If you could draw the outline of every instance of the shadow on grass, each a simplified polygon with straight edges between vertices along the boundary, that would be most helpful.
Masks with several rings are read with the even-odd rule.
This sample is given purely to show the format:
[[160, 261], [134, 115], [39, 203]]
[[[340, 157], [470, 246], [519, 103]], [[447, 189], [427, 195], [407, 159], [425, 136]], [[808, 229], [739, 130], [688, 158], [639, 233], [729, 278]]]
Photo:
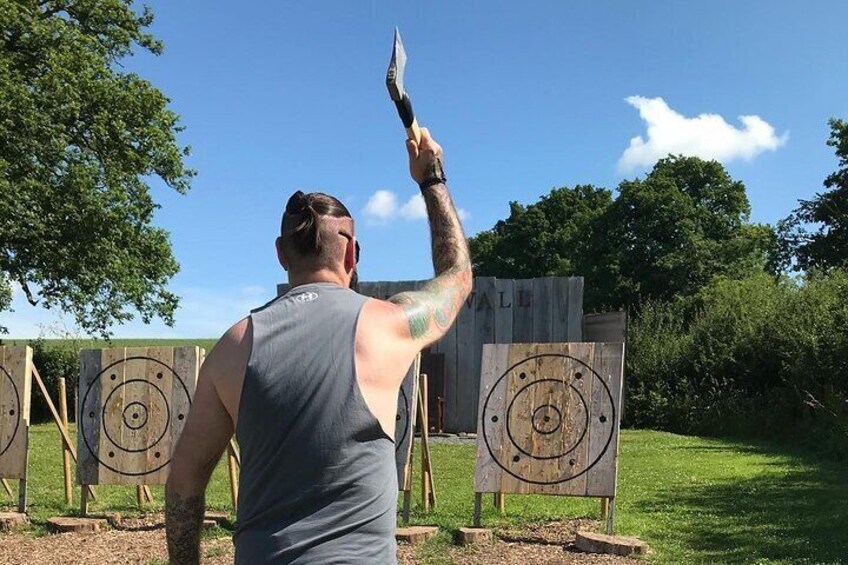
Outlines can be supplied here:
[[[661, 489], [653, 499], [638, 502], [636, 506], [648, 513], [663, 513], [670, 505], [677, 506], [685, 517], [678, 522], [675, 531], [681, 543], [712, 562], [740, 563], [763, 559], [801, 563], [848, 563], [848, 465], [814, 460], [797, 452], [777, 449], [772, 445], [755, 446], [737, 443], [724, 451], [762, 455], [774, 455], [777, 450], [783, 453], [763, 464], [762, 472], [754, 476], [708, 484], [677, 485], [674, 489]], [[690, 448], [695, 450], [722, 451], [709, 446]]]

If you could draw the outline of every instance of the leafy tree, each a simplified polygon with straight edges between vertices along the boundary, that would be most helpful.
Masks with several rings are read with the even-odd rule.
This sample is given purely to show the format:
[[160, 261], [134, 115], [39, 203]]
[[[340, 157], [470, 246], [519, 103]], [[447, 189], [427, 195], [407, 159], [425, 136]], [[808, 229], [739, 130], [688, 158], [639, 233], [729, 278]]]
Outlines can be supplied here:
[[589, 185], [579, 185], [572, 188], [565, 187], [554, 189], [534, 204], [524, 206], [516, 202], [510, 202], [510, 216], [505, 220], [498, 221], [492, 229], [479, 233], [469, 241], [476, 275], [495, 276], [507, 278], [527, 278], [545, 276], [587, 275], [597, 270], [595, 249], [602, 234], [595, 233], [600, 219], [612, 202], [611, 191]]
[[838, 170], [827, 176], [823, 183], [827, 191], [818, 194], [811, 200], [801, 200], [797, 209], [779, 225], [781, 255], [779, 267], [800, 270], [818, 269], [826, 272], [834, 268], [848, 266], [848, 122], [832, 118], [829, 122], [831, 130], [827, 145], [834, 148], [839, 161]]
[[31, 303], [60, 308], [74, 316], [81, 329], [106, 336], [112, 323], [127, 321], [135, 309], [146, 323], [156, 316], [171, 324], [178, 299], [164, 287], [179, 268], [172, 253], [167, 232], [151, 225], [156, 206], [147, 181], [156, 175], [179, 193], [187, 192], [194, 172], [182, 163], [189, 150], [179, 145], [176, 136], [181, 129], [178, 116], [167, 108], [169, 100], [152, 85], [135, 74], [121, 71], [119, 60], [139, 48], [158, 55], [163, 45], [146, 31], [154, 18], [148, 7], [136, 13], [130, 0], [0, 0], [0, 201], [0, 309], [8, 308], [11, 284], [18, 283]]
[[619, 184], [619, 194], [605, 218], [608, 241], [608, 257], [603, 263], [609, 270], [604, 276], [615, 281], [613, 293], [607, 297], [607, 306], [635, 305], [646, 299], [668, 300], [675, 296], [690, 296], [718, 276], [738, 278], [763, 270], [774, 240], [773, 230], [768, 226], [749, 223], [750, 208], [743, 183], [732, 179], [721, 164], [715, 161], [705, 161], [696, 157], [671, 156], [659, 161], [644, 179], [626, 180]]
[[581, 275], [586, 278], [585, 299], [587, 311], [637, 305], [645, 299], [668, 299], [677, 295], [691, 295], [719, 275], [735, 278], [763, 270], [767, 253], [773, 248], [774, 234], [770, 227], [749, 223], [749, 205], [743, 183], [733, 180], [718, 162], [679, 156], [660, 160], [644, 179], [626, 180], [619, 184], [619, 193], [614, 200], [609, 190], [586, 185], [556, 189], [536, 203], [525, 207], [513, 201], [509, 217], [471, 239], [471, 250], [477, 274], [503, 277], [535, 277], [549, 275]]

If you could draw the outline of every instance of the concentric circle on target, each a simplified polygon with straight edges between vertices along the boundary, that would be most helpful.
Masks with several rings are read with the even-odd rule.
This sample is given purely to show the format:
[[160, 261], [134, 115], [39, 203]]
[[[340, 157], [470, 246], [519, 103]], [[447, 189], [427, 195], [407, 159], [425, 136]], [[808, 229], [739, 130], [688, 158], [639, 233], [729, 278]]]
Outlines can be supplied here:
[[[543, 485], [552, 485], [572, 480], [586, 473], [600, 461], [611, 444], [614, 435], [615, 405], [611, 390], [605, 380], [586, 363], [567, 354], [545, 353], [526, 358], [508, 368], [491, 386], [486, 396], [481, 414], [484, 442], [493, 461], [508, 474], [524, 482]], [[602, 436], [592, 439], [601, 441], [604, 446], [589, 461], [581, 462], [578, 472], [571, 474], [579, 459], [577, 449], [587, 441], [591, 418], [598, 419], [600, 413], [592, 415], [592, 408], [603, 410], [604, 420], [598, 420], [602, 425]], [[580, 365], [578, 370], [559, 378], [541, 374], [531, 378], [535, 364], [541, 358], [558, 358]], [[588, 381], [601, 392], [600, 406], [592, 406], [591, 399], [584, 396], [584, 386]], [[530, 476], [530, 466], [523, 463], [528, 459], [534, 461], [535, 472]], [[504, 403], [496, 408], [492, 398], [497, 398]], [[539, 473], [539, 466], [550, 471]], [[496, 444], [492, 436], [501, 438]], [[510, 382], [514, 388], [510, 393]], [[541, 480], [539, 476], [550, 477]]]
[[[404, 443], [408, 434], [409, 422], [410, 403], [409, 398], [402, 386], [400, 392], [396, 419], [395, 446], [395, 450], [398, 451]], [[400, 437], [398, 437], [398, 429], [401, 433]]]
[[[86, 447], [99, 464], [119, 474], [131, 476], [146, 475], [160, 470], [170, 462], [170, 458], [162, 455], [170, 453], [170, 449], [164, 449], [161, 445], [164, 439], [170, 436], [174, 420], [184, 420], [184, 409], [175, 414], [171, 402], [177, 402], [179, 406], [190, 407], [191, 399], [187, 386], [180, 375], [160, 360], [142, 356], [134, 356], [116, 362], [106, 367], [90, 382], [81, 403], [79, 424]], [[122, 373], [121, 364], [139, 360], [159, 365], [152, 372], [153, 378], [149, 380], [131, 375], [123, 383], [111, 377]], [[121, 453], [137, 454], [146, 453], [148, 461], [155, 460], [157, 465], [140, 473], [135, 469], [122, 468]], [[95, 434], [100, 437], [104, 456], [100, 456], [100, 446], [91, 446], [88, 439]], [[104, 386], [109, 390], [101, 407], [100, 400]], [[100, 426], [95, 431], [91, 426]], [[152, 373], [148, 370], [145, 375]]]
[[[7, 397], [11, 399], [11, 403], [4, 406], [5, 414], [0, 415], [3, 418], [8, 417], [14, 419], [14, 425], [11, 432], [5, 442], [0, 436], [0, 457], [10, 448], [16, 437], [20, 423], [21, 405], [19, 392], [15, 383], [10, 374], [6, 371], [5, 367], [0, 366], [0, 387], [4, 387], [12, 393]], [[2, 396], [6, 398], [7, 394]]]

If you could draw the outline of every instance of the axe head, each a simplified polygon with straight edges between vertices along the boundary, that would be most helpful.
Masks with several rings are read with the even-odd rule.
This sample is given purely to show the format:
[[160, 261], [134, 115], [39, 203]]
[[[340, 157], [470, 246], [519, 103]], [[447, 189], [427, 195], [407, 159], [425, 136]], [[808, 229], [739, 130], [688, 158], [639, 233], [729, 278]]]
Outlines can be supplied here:
[[392, 100], [397, 101], [402, 100], [405, 93], [403, 82], [405, 66], [407, 58], [401, 38], [397, 27], [394, 36], [394, 43], [392, 55], [386, 78], [386, 83]]

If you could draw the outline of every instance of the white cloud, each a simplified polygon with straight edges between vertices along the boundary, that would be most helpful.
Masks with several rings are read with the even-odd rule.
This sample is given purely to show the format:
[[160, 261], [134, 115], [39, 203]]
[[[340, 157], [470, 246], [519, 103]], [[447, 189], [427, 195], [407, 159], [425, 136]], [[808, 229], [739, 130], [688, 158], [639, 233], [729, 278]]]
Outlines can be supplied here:
[[422, 195], [418, 194], [411, 197], [400, 209], [400, 213], [404, 218], [412, 220], [417, 219], [425, 219], [427, 216], [426, 205]]
[[788, 132], [778, 136], [774, 127], [755, 114], [739, 116], [742, 128], [733, 127], [717, 114], [701, 114], [695, 117], [686, 117], [670, 108], [662, 98], [647, 98], [639, 96], [632, 96], [625, 99], [627, 103], [636, 108], [647, 126], [647, 141], [641, 136], [632, 138], [629, 146], [622, 155], [618, 164], [620, 171], [631, 171], [639, 168], [652, 166], [657, 160], [671, 154], [681, 154], [715, 160], [726, 163], [738, 159], [750, 160], [765, 151], [774, 151], [788, 141]]
[[370, 217], [382, 220], [387, 220], [392, 218], [396, 214], [398, 205], [397, 201], [397, 197], [393, 192], [386, 190], [377, 190], [369, 199], [364, 209], [365, 214]]
[[[364, 209], [364, 213], [369, 219], [384, 222], [401, 218], [407, 220], [422, 220], [427, 218], [426, 205], [421, 194], [412, 195], [404, 204], [399, 204], [399, 198], [394, 192], [386, 190], [377, 190], [369, 199]], [[466, 210], [459, 208], [457, 212], [461, 220], [467, 219], [470, 215]]]

